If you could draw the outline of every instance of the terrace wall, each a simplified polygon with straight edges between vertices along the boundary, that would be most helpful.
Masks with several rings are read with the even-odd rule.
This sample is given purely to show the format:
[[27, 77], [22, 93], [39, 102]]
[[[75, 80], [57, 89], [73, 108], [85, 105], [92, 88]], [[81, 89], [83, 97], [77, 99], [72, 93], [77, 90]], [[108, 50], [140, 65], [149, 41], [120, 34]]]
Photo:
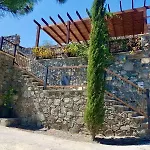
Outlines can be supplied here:
[[[86, 100], [86, 90], [68, 89], [51, 89], [43, 90], [43, 87], [39, 86], [38, 85], [33, 78], [27, 75], [24, 76], [24, 72], [17, 68], [12, 65], [13, 59], [3, 54], [0, 54], [0, 62], [1, 66], [0, 68], [0, 72], [4, 72], [0, 75], [1, 94], [3, 94], [11, 87], [17, 91], [17, 94], [13, 97], [14, 101], [13, 106], [14, 110], [17, 115], [21, 120], [21, 124], [25, 126], [40, 127], [44, 126], [50, 128], [59, 129], [75, 133], [79, 133], [89, 134], [85, 127], [83, 119], [84, 112]], [[116, 102], [111, 100], [109, 97], [106, 97], [106, 109], [105, 122], [104, 126], [101, 131], [100, 130], [101, 135], [108, 136], [128, 136], [142, 134], [145, 130], [141, 130], [142, 122], [141, 120], [135, 121], [132, 116], [132, 112], [128, 112], [128, 108], [120, 106], [121, 107], [115, 107]]]
[[[4, 38], [9, 41], [15, 44], [18, 44], [19, 46], [20, 42], [20, 36], [16, 34], [16, 35], [9, 36], [5, 36]], [[3, 49], [6, 50], [12, 50], [13, 52], [14, 46], [12, 44], [4, 41], [3, 45]]]
[[[12, 65], [13, 59], [3, 54], [0, 54], [0, 95], [4, 94], [10, 87], [14, 88], [17, 92], [13, 99], [14, 99], [14, 104], [13, 106], [16, 113], [21, 120], [21, 124], [28, 126], [41, 127], [43, 126], [51, 128], [58, 129], [66, 130], [71, 132], [80, 133], [87, 133], [83, 120], [83, 115], [85, 107], [86, 99], [86, 90], [72, 89], [51, 89], [43, 90], [43, 87], [39, 86], [37, 82], [32, 77], [28, 76], [24, 76], [24, 72], [17, 68]], [[148, 47], [143, 50], [144, 51], [137, 53], [139, 54], [132, 55], [128, 53], [124, 53], [116, 54], [114, 64], [110, 65], [110, 70], [112, 70], [120, 75], [125, 77], [137, 84], [139, 82], [143, 82], [145, 88], [149, 88], [150, 75], [150, 52], [149, 45], [144, 44]], [[112, 99], [106, 97], [106, 108], [105, 123], [103, 128], [100, 133], [103, 135], [117, 135], [121, 136], [128, 135], [137, 135], [145, 130], [141, 130], [142, 122], [141, 120], [135, 120], [132, 115], [132, 113], [128, 111], [128, 108], [124, 107], [115, 107], [115, 101], [107, 101]], [[86, 62], [77, 58], [73, 59], [65, 59], [65, 65], [82, 65], [86, 64]], [[63, 66], [64, 59], [62, 60], [59, 59], [58, 62], [53, 60], [49, 60], [51, 65], [55, 64], [55, 66]], [[119, 85], [113, 77], [107, 76], [107, 81], [108, 81], [115, 85], [115, 84]], [[130, 88], [125, 90], [129, 93]], [[130, 95], [125, 95], [126, 97], [130, 97]], [[117, 92], [114, 89], [113, 93]], [[62, 70], [56, 70], [58, 71], [62, 72]]]

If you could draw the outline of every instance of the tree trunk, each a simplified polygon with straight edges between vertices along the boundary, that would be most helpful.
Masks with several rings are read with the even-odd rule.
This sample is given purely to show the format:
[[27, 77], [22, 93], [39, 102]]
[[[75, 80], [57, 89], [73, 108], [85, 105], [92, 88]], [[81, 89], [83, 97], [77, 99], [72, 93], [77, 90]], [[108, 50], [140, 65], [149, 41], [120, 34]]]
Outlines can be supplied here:
[[92, 142], [93, 141], [95, 141], [95, 138], [96, 134], [95, 133], [91, 133]]

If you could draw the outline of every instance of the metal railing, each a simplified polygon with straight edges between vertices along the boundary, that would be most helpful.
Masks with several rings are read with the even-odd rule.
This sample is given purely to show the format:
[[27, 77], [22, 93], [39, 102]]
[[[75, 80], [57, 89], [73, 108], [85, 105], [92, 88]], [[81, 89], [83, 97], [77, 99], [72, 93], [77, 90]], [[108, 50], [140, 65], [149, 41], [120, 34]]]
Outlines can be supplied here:
[[[32, 74], [43, 82], [44, 90], [48, 87], [85, 87], [87, 84], [87, 66], [75, 66], [57, 67], [53, 67], [45, 66], [40, 63], [36, 60], [32, 58], [28, 57], [20, 50], [22, 47], [6, 40], [2, 37], [0, 41], [0, 50], [1, 50], [15, 57], [14, 62], [15, 63], [21, 68]], [[111, 96], [115, 95], [114, 97], [122, 101], [138, 112], [144, 115], [144, 116], [148, 116], [149, 122], [150, 124], [150, 105], [149, 90], [144, 90], [146, 89], [141, 88], [132, 82], [105, 68], [107, 81], [106, 88], [108, 92], [113, 94]], [[5, 44], [11, 44], [12, 48], [11, 49], [7, 48], [5, 50]], [[144, 114], [149, 114], [147, 115]], [[150, 130], [150, 125], [149, 128]]]

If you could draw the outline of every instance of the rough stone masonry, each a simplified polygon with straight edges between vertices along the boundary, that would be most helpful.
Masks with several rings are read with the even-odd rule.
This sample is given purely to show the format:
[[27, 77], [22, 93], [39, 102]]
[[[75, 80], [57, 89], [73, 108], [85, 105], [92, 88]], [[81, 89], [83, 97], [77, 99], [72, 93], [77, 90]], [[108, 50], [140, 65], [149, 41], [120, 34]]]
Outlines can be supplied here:
[[[86, 101], [86, 90], [68, 89], [51, 89], [43, 90], [43, 86], [38, 86], [39, 82], [35, 82], [34, 78], [28, 75], [24, 75], [24, 72], [17, 68], [12, 65], [13, 59], [1, 53], [0, 56], [0, 85], [1, 85], [0, 89], [0, 93], [2, 94], [11, 87], [15, 89], [18, 93], [12, 98], [14, 99], [13, 108], [17, 115], [21, 120], [21, 124], [25, 126], [40, 127], [44, 126], [50, 128], [59, 129], [69, 131], [75, 133], [81, 133], [88, 134], [87, 130], [84, 123], [83, 118]], [[138, 135], [145, 132], [145, 128], [142, 128], [143, 124], [143, 120], [141, 118], [135, 119], [133, 116], [133, 112], [126, 107], [114, 100], [109, 97], [106, 97], [105, 100], [106, 107], [106, 111], [104, 127], [100, 131], [101, 135], [108, 136], [125, 136]]]

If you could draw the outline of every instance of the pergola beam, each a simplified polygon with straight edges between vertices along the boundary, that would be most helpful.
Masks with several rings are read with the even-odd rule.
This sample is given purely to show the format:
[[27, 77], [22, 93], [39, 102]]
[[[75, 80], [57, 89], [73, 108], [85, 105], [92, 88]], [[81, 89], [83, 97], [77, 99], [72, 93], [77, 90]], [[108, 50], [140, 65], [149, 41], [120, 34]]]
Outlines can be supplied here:
[[87, 42], [86, 39], [82, 33], [77, 25], [73, 20], [71, 16], [70, 16], [68, 12], [67, 11], [67, 15], [70, 20], [73, 24], [81, 36], [85, 42]]
[[[132, 21], [132, 30], [133, 38], [135, 34], [134, 29], [134, 20], [133, 13], [131, 13]], [[134, 0], [132, 0], [132, 8], [134, 12]]]
[[34, 21], [37, 25], [37, 29], [36, 38], [35, 47], [38, 47], [39, 45], [40, 36], [41, 26], [35, 19]]
[[122, 1], [120, 1], [120, 8], [121, 12], [123, 12], [122, 5]]
[[66, 44], [69, 44], [70, 34], [70, 21], [68, 21], [67, 24], [67, 33], [66, 40]]
[[[54, 20], [51, 16], [49, 17], [50, 19], [58, 28], [66, 37], [67, 35], [66, 34], [63, 30]], [[69, 38], [70, 41], [73, 41], [71, 40], [73, 39]]]
[[34, 20], [35, 24], [38, 24], [36, 25], [40, 26], [40, 28], [44, 31], [50, 36], [61, 46], [63, 45], [52, 35], [42, 27], [41, 26], [36, 20]]
[[90, 33], [90, 32], [87, 26], [81, 16], [77, 10], [76, 13], [78, 17], [82, 22], [88, 33]]
[[134, 9], [134, 0], [132, 0], [132, 9]]
[[140, 12], [144, 11], [145, 8], [148, 9], [150, 9], [150, 6], [146, 6], [144, 7], [136, 8], [135, 7], [133, 11], [133, 9], [127, 10], [120, 12], [115, 12], [114, 14], [118, 15], [123, 13], [127, 13], [137, 11], [135, 12]]
[[49, 29], [53, 31], [53, 33], [55, 33], [62, 41], [63, 42], [65, 43], [65, 40], [56, 32], [58, 31], [56, 31], [50, 26], [49, 25], [47, 21], [45, 19], [41, 18], [41, 19]]
[[[143, 17], [144, 21], [144, 33], [147, 33], [148, 31], [147, 18], [147, 9], [148, 8], [144, 7], [145, 11], [144, 12], [144, 19]], [[149, 9], [150, 9], [150, 8], [149, 7]]]
[[[125, 37], [125, 33], [124, 20], [124, 14], [122, 14], [122, 24], [124, 37]], [[122, 6], [122, 2], [120, 0], [120, 9], [122, 13], [123, 11]]]
[[[114, 17], [110, 20], [112, 20], [112, 24], [114, 32], [114, 35], [116, 38], [117, 39], [116, 35], [116, 31], [114, 23]], [[108, 11], [111, 12], [109, 3], [108, 6]]]
[[92, 19], [92, 17], [88, 9], [86, 7], [86, 12], [90, 19]]
[[[65, 22], [59, 14], [58, 13], [58, 18], [59, 18], [66, 28], [67, 28], [67, 26]], [[71, 33], [78, 42], [81, 43], [77, 37], [71, 29], [70, 27], [70, 31]]]
[[146, 0], [144, 0], [144, 7], [146, 7]]

